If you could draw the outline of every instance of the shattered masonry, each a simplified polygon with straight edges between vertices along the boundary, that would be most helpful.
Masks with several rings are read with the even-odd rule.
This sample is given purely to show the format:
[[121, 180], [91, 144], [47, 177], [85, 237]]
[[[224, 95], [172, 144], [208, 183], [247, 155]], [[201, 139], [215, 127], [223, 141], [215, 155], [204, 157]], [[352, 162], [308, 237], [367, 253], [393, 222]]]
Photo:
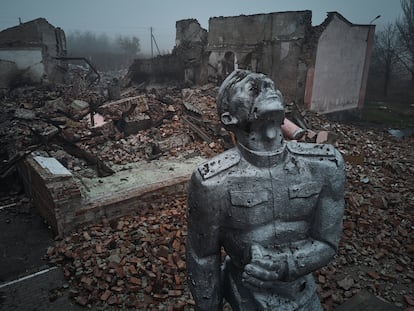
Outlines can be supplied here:
[[[363, 129], [331, 122], [304, 109], [301, 98], [309, 105], [316, 105], [318, 77], [318, 63], [327, 55], [316, 53], [318, 44], [326, 54], [331, 46], [341, 47], [336, 40], [338, 30], [345, 35], [341, 40], [358, 52], [359, 66], [351, 60], [349, 78], [357, 76], [355, 87], [361, 86], [362, 93], [355, 92], [342, 107], [354, 107], [363, 100], [365, 70], [369, 63], [369, 48], [374, 26], [349, 24], [340, 14], [332, 12], [321, 26], [311, 27], [309, 11], [214, 18], [210, 19], [210, 33], [214, 25], [263, 19], [268, 25], [281, 18], [282, 29], [279, 37], [270, 36], [265, 40], [229, 45], [225, 39], [229, 38], [224, 32], [222, 42], [200, 27], [196, 20], [177, 21], [177, 45], [172, 55], [155, 58], [153, 66], [144, 60], [139, 60], [130, 68], [129, 77], [145, 84], [122, 87], [120, 100], [98, 91], [115, 77], [103, 75], [99, 88], [91, 87], [82, 79], [68, 81], [66, 85], [15, 87], [0, 99], [1, 176], [4, 183], [13, 181], [17, 167], [29, 194], [55, 233], [66, 237], [48, 251], [49, 258], [62, 266], [70, 287], [71, 295], [79, 305], [127, 307], [182, 310], [194, 306], [186, 285], [184, 253], [186, 231], [185, 214], [185, 182], [195, 163], [218, 153], [232, 145], [232, 138], [219, 125], [215, 109], [216, 84], [222, 79], [216, 72], [227, 72], [235, 66], [267, 69], [271, 61], [282, 67], [286, 78], [277, 72], [267, 73], [275, 78], [280, 88], [286, 87], [286, 104], [299, 107], [300, 120], [310, 129], [304, 139], [335, 142], [347, 163], [346, 218], [338, 257], [333, 264], [315, 273], [325, 310], [332, 310], [363, 289], [407, 308], [412, 302], [414, 245], [412, 237], [414, 178], [412, 158], [413, 139], [396, 140], [383, 131]], [[51, 62], [44, 68], [50, 82], [55, 72], [65, 71], [64, 64], [54, 62], [53, 57], [66, 54], [63, 32], [39, 19], [16, 27], [11, 36], [22, 26], [34, 30], [45, 24], [45, 32], [58, 35], [51, 44], [60, 47], [48, 56], [44, 52], [47, 42], [40, 41], [33, 46], [14, 48], [3, 40], [8, 32], [0, 32], [1, 51], [26, 50]], [[152, 78], [174, 79], [185, 83], [187, 87], [156, 87], [146, 84]], [[0, 68], [7, 68], [6, 72], [21, 72], [14, 61], [1, 60]], [[360, 43], [360, 38], [368, 38], [367, 43]], [[144, 183], [138, 188], [137, 180]]]
[[17, 83], [23, 83], [26, 81], [41, 83], [45, 78], [50, 82], [64, 82], [67, 65], [55, 59], [57, 57], [63, 57], [67, 55], [66, 46], [66, 40], [64, 32], [61, 28], [55, 27], [50, 24], [43, 18], [39, 18], [5, 30], [0, 32], [0, 72], [2, 72], [0, 79], [0, 89], [10, 87]]
[[208, 32], [194, 19], [183, 20], [176, 22], [176, 46], [171, 54], [148, 60], [136, 60], [129, 70], [130, 77], [138, 83], [148, 79], [162, 82], [165, 78], [178, 80], [190, 85], [201, 85], [211, 82], [219, 85], [234, 68], [246, 69], [265, 73], [275, 81], [278, 88], [282, 90], [287, 103], [294, 102], [300, 105], [305, 104], [308, 109], [321, 113], [333, 112], [361, 107], [364, 101], [366, 84], [375, 28], [375, 25], [354, 25], [337, 12], [330, 12], [322, 25], [312, 27], [311, 21], [312, 11], [294, 11], [262, 14], [210, 18]]

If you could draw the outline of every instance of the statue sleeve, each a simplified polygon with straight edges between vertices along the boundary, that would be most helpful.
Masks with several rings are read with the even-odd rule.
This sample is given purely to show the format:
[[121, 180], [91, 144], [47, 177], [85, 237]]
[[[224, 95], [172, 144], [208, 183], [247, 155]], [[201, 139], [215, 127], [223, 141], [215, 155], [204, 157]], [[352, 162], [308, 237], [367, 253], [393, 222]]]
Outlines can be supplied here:
[[221, 310], [223, 293], [221, 281], [221, 269], [219, 232], [220, 198], [216, 191], [204, 183], [197, 169], [193, 174], [189, 185], [188, 196], [187, 216], [188, 232], [186, 247], [186, 259], [189, 287], [196, 304], [196, 310]]
[[302, 241], [290, 246], [291, 255], [287, 256], [287, 279], [292, 280], [312, 272], [328, 264], [335, 254], [337, 250], [342, 230], [342, 222], [344, 210], [344, 194], [345, 174], [342, 156], [336, 150], [335, 161], [330, 162], [329, 168], [325, 171], [326, 173], [324, 185], [320, 194], [311, 226], [310, 239], [306, 241]]

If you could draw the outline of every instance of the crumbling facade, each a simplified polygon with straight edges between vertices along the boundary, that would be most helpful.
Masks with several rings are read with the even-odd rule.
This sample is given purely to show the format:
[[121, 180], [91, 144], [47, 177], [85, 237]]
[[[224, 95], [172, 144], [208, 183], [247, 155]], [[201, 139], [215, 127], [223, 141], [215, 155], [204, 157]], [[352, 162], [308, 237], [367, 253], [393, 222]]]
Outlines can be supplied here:
[[66, 48], [66, 41], [64, 32], [61, 28], [52, 26], [45, 18], [39, 18], [4, 30], [0, 32], [0, 71], [4, 74], [0, 81], [0, 88], [7, 88], [16, 81], [38, 83], [45, 80], [61, 82], [64, 78], [66, 70], [64, 64], [54, 58], [59, 57], [65, 57], [67, 53]]
[[302, 56], [302, 52], [305, 42], [311, 30], [311, 11], [297, 11], [293, 12], [283, 12], [245, 16], [209, 18], [209, 27], [208, 47], [209, 55], [209, 77], [216, 77], [219, 83], [236, 67], [266, 74], [273, 80], [289, 101], [300, 101], [304, 88], [304, 83], [306, 75], [306, 63]]
[[370, 57], [373, 44], [375, 25], [353, 25], [337, 12], [329, 12], [327, 18], [320, 26], [312, 27], [312, 12], [307, 10], [226, 17], [214, 17], [209, 19], [209, 31], [203, 30], [195, 19], [177, 21], [176, 47], [171, 55], [160, 56], [143, 64], [141, 60], [137, 60], [130, 71], [139, 77], [142, 72], [147, 80], [156, 80], [160, 76], [165, 76], [166, 69], [175, 71], [177, 80], [192, 84], [204, 84], [210, 82], [220, 84], [228, 74], [237, 68], [250, 70], [267, 74], [284, 93], [286, 103], [294, 102], [318, 113], [327, 113], [361, 107], [365, 97], [365, 91]]
[[[75, 82], [70, 90], [50, 94], [46, 89], [44, 94], [34, 102], [31, 96], [15, 102], [23, 102], [24, 106], [6, 113], [20, 122], [30, 122], [30, 127], [21, 126], [22, 136], [28, 139], [27, 143], [9, 144], [11, 157], [28, 159], [18, 167], [28, 192], [56, 233], [64, 235], [76, 226], [106, 217], [111, 218], [120, 215], [146, 193], [175, 188], [177, 178], [171, 178], [171, 183], [137, 190], [137, 183], [127, 184], [128, 179], [122, 176], [119, 183], [131, 189], [116, 191], [114, 187], [105, 190], [114, 194], [108, 198], [105, 192], [98, 193], [105, 198], [100, 201], [91, 194], [94, 187], [102, 189], [102, 179], [114, 175], [117, 180], [116, 170], [104, 161], [124, 165], [139, 159], [155, 160], [166, 154], [191, 158], [200, 146], [195, 145], [187, 154], [183, 154], [184, 146], [190, 146], [200, 137], [205, 144], [200, 155], [204, 156], [216, 148], [227, 148], [234, 143], [231, 136], [223, 130], [216, 115], [215, 86], [210, 83], [200, 89], [209, 95], [208, 100], [200, 100], [201, 95], [188, 87], [177, 93], [178, 88], [173, 88], [168, 92], [138, 88], [134, 91], [129, 90], [123, 98], [108, 102], [102, 93], [81, 92]], [[354, 26], [336, 13], [330, 13], [329, 17], [321, 26], [311, 28], [311, 11], [299, 11], [232, 17], [211, 18], [208, 34], [194, 18], [177, 22], [176, 46], [172, 54], [148, 60], [138, 60], [130, 69], [129, 76], [137, 82], [177, 80], [189, 85], [199, 85], [211, 82], [218, 84], [235, 68], [244, 68], [268, 74], [285, 95], [285, 103], [295, 102], [300, 104], [308, 99], [311, 109], [327, 113], [333, 106], [335, 110], [357, 101], [346, 97], [361, 98], [369, 51], [365, 49], [369, 44], [360, 42], [367, 30], [372, 31], [374, 26]], [[4, 62], [7, 66], [32, 75], [41, 81], [46, 75], [48, 79], [62, 68], [55, 58], [66, 54], [64, 33], [42, 18], [4, 31], [0, 33], [0, 56], [19, 55], [18, 51], [26, 51], [28, 56], [23, 58], [32, 62], [21, 69], [18, 57]], [[345, 72], [348, 80], [354, 84], [340, 83], [334, 87], [324, 80], [324, 66]], [[54, 157], [70, 171], [55, 174], [34, 158], [39, 156], [46, 158]], [[83, 165], [96, 168], [98, 180], [89, 185], [92, 173], [82, 169]], [[178, 176], [180, 185], [190, 174], [190, 164]], [[44, 147], [47, 153], [31, 153], [33, 147]], [[346, 34], [343, 44], [336, 44], [339, 34]], [[348, 56], [342, 60], [334, 58], [337, 52]], [[347, 105], [337, 101], [332, 105], [329, 100], [344, 99]], [[112, 156], [105, 156], [111, 149], [115, 150]], [[326, 105], [318, 106], [318, 100], [325, 101]], [[354, 60], [352, 50], [359, 51]], [[332, 88], [324, 91], [325, 84]], [[344, 71], [347, 66], [354, 70]], [[40, 113], [31, 110], [34, 106]], [[362, 74], [358, 80], [352, 78]], [[83, 210], [77, 206], [87, 206]]]
[[207, 79], [207, 60], [205, 52], [207, 44], [207, 31], [201, 27], [197, 20], [192, 19], [181, 20], [176, 22], [176, 46], [171, 54], [159, 56], [151, 59], [137, 59], [131, 66], [129, 70], [129, 77], [134, 81], [140, 83], [147, 81], [158, 82], [179, 81], [184, 82], [188, 85], [196, 84], [200, 85], [206, 83]]
[[327, 18], [320, 26], [312, 27], [311, 23], [312, 11], [295, 11], [245, 16], [210, 18], [209, 23], [208, 50], [209, 54], [209, 77], [216, 77], [218, 82], [222, 81], [233, 69], [238, 68], [251, 70], [269, 75], [276, 84], [284, 93], [286, 102], [305, 103], [307, 109], [320, 113], [328, 113], [361, 107], [364, 101], [366, 84], [375, 26], [371, 25], [354, 25], [337, 12], [329, 12]]

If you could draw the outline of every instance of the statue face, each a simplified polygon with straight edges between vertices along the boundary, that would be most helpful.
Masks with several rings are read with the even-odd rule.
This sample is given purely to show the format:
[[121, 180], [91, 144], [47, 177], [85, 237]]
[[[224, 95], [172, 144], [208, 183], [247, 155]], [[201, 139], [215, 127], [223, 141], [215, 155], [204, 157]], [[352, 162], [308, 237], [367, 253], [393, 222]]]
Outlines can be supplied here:
[[[236, 81], [228, 88], [230, 105], [229, 110], [234, 112], [227, 114], [232, 118], [230, 124], [238, 125], [240, 126], [247, 123], [252, 123], [266, 121], [272, 121], [279, 125], [282, 124], [284, 117], [284, 108], [282, 102], [282, 94], [277, 90], [275, 90], [273, 81], [262, 74], [250, 73], [242, 79]], [[222, 122], [227, 125], [224, 119], [222, 114]]]

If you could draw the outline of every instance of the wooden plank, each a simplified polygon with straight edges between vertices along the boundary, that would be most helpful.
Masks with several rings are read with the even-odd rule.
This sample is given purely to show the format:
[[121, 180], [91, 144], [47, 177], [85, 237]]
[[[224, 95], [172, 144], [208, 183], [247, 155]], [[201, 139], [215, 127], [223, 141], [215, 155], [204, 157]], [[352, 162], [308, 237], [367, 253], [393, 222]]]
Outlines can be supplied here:
[[200, 128], [187, 119], [185, 116], [181, 116], [181, 118], [187, 126], [201, 138], [205, 141], [209, 143], [210, 143], [213, 141], [207, 133], [206, 133]]

